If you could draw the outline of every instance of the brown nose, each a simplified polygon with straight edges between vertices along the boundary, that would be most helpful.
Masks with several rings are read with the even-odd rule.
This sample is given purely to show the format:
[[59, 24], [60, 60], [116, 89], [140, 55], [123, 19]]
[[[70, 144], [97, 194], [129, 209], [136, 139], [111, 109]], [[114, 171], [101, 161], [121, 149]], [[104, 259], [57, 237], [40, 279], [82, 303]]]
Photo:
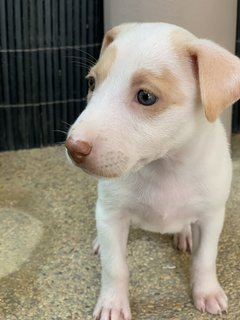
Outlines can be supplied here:
[[82, 163], [86, 157], [87, 156], [91, 153], [92, 147], [88, 142], [81, 140], [74, 140], [73, 138], [69, 137], [66, 141], [65, 145], [67, 149], [69, 156], [78, 164]]

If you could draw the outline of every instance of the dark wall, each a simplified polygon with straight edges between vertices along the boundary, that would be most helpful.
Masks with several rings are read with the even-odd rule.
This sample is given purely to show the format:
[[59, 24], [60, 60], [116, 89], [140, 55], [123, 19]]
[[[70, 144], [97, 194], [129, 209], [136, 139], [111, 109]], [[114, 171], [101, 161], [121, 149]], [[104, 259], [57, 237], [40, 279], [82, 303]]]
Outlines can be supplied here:
[[89, 66], [98, 56], [103, 35], [103, 0], [0, 0], [0, 150], [7, 150], [45, 146], [64, 141], [65, 135], [62, 131], [67, 131], [68, 125], [72, 123], [84, 107], [86, 93], [87, 91], [85, 77]]

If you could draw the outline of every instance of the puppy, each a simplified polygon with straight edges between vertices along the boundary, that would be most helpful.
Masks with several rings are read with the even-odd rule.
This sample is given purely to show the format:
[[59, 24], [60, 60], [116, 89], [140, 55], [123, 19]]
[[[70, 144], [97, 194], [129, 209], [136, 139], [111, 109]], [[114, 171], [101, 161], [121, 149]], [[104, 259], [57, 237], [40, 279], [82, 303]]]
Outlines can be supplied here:
[[129, 275], [126, 260], [126, 248], [130, 224], [154, 232], [176, 234], [175, 243], [179, 248], [192, 250], [191, 281], [194, 304], [198, 310], [218, 315], [227, 310], [228, 305], [227, 298], [217, 278], [216, 271], [216, 260], [218, 243], [224, 220], [225, 205], [229, 195], [232, 172], [231, 162], [226, 134], [218, 117], [222, 111], [240, 98], [240, 63], [238, 58], [211, 41], [200, 39], [180, 27], [163, 23], [136, 23], [121, 25], [110, 30], [104, 38], [99, 60], [91, 69], [87, 77], [89, 86], [88, 103], [87, 107], [70, 129], [66, 143], [67, 152], [72, 162], [88, 173], [99, 177], [96, 211], [97, 237], [101, 255], [102, 274], [100, 295], [94, 311], [94, 319], [131, 320], [128, 292]]

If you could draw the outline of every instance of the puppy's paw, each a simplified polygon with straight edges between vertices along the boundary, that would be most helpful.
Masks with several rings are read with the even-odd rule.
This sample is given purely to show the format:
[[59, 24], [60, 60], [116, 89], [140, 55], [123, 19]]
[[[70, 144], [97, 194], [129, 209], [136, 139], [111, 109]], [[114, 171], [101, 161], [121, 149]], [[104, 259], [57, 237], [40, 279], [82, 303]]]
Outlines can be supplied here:
[[100, 255], [100, 245], [98, 241], [98, 240], [97, 236], [92, 243], [92, 249], [94, 254], [96, 255]]
[[128, 299], [127, 297], [122, 297], [120, 296], [116, 293], [117, 294], [100, 296], [98, 300], [97, 304], [94, 310], [93, 316], [95, 320], [131, 320], [131, 314]]
[[217, 314], [222, 315], [223, 312], [227, 312], [228, 304], [228, 300], [226, 295], [224, 291], [218, 283], [214, 286], [216, 287], [208, 290], [204, 290], [204, 291], [199, 288], [193, 290], [193, 295], [194, 303], [197, 309], [202, 312], [207, 312], [213, 314]]
[[190, 226], [186, 226], [183, 231], [174, 235], [173, 240], [173, 247], [184, 252], [189, 251], [191, 254], [192, 252], [192, 235], [191, 228]]

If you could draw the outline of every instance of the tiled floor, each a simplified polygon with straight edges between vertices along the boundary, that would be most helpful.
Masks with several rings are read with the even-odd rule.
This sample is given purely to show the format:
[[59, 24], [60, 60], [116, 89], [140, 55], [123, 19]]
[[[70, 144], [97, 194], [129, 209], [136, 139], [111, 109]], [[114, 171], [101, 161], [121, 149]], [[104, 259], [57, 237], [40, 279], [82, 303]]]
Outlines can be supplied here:
[[[0, 153], [0, 220], [0, 319], [13, 320], [85, 320], [92, 319], [92, 311], [99, 291], [100, 279], [99, 258], [94, 256], [91, 251], [91, 243], [95, 236], [94, 207], [96, 195], [96, 180], [71, 167], [66, 163], [63, 146], [41, 149]], [[202, 315], [193, 308], [189, 285], [189, 256], [176, 251], [171, 247], [171, 237], [132, 230], [129, 238], [128, 258], [131, 277], [130, 296], [133, 320], [196, 319], [214, 319], [219, 317]], [[229, 312], [223, 319], [240, 320], [240, 136], [233, 136], [233, 157], [234, 175], [232, 191], [228, 205], [225, 225], [220, 244], [218, 260], [218, 275], [229, 298]]]

